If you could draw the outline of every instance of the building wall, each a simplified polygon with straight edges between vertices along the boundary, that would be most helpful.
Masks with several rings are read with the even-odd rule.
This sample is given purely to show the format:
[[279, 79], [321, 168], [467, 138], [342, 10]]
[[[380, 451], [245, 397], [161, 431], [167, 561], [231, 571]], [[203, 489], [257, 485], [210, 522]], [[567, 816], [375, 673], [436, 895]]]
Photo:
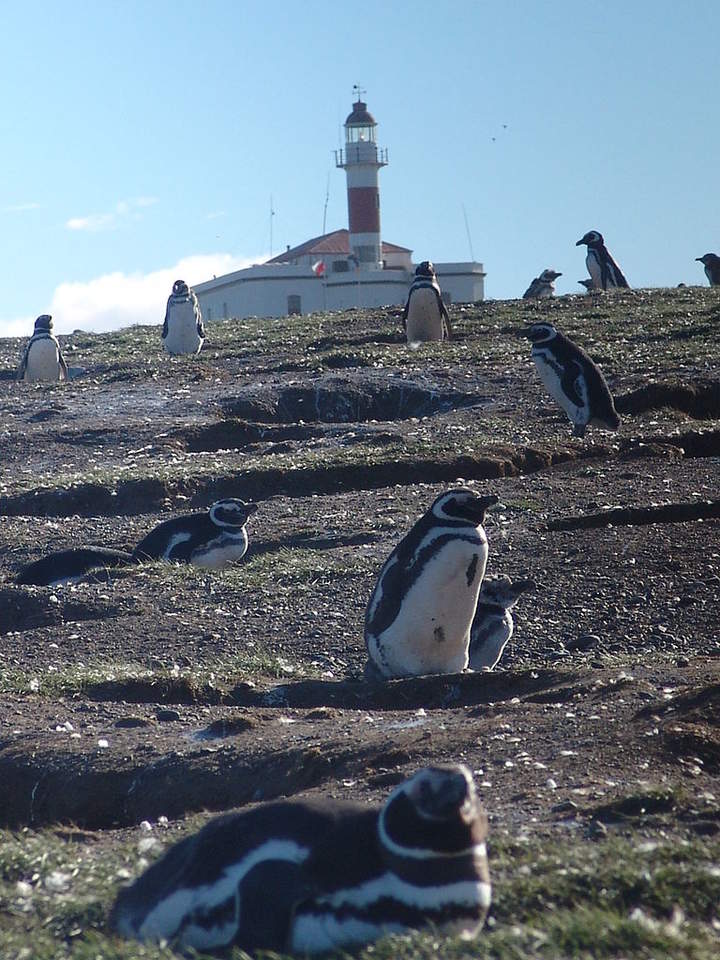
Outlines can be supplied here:
[[[353, 307], [370, 308], [404, 304], [413, 275], [412, 271], [397, 269], [381, 271], [351, 271], [347, 273], [330, 273], [323, 277], [314, 276], [306, 265], [289, 265], [280, 264], [255, 266], [207, 282], [194, 287], [205, 320], [254, 316], [281, 317], [298, 308], [298, 301], [288, 299], [299, 297], [299, 312], [304, 314], [328, 310], [339, 310]], [[480, 263], [435, 263], [441, 288], [452, 302], [477, 302], [484, 298], [484, 274]], [[325, 257], [327, 268], [331, 257]]]

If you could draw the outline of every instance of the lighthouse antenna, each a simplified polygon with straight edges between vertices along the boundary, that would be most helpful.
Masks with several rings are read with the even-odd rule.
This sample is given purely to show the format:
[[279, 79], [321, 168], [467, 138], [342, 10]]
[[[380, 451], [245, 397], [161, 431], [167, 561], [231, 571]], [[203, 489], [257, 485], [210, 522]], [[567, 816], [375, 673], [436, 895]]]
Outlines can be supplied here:
[[330, 175], [330, 171], [328, 171], [327, 178], [325, 199], [324, 203], [323, 216], [322, 235], [325, 235], [326, 229], [326, 220], [329, 198]]
[[461, 204], [462, 209], [466, 232], [469, 248], [471, 260], [474, 262], [474, 255], [471, 236], [467, 215], [464, 203]]
[[273, 198], [271, 194], [270, 196], [269, 228], [270, 257], [272, 257], [273, 245], [273, 220], [275, 213], [273, 203]]

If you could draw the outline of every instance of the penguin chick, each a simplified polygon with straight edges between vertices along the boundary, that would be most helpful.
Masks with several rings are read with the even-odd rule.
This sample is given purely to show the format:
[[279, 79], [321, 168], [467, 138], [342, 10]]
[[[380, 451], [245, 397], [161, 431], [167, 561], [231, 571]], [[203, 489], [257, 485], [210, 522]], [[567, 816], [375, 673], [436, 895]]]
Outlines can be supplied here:
[[553, 296], [555, 291], [554, 281], [563, 274], [547, 267], [538, 277], [533, 279], [530, 285], [523, 295], [523, 299], [549, 298]]
[[162, 332], [163, 347], [170, 355], [193, 354], [199, 353], [204, 342], [205, 334], [200, 308], [195, 294], [183, 280], [177, 280], [168, 299]]
[[424, 261], [417, 266], [414, 279], [410, 287], [402, 318], [408, 343], [414, 343], [424, 341], [439, 341], [451, 337], [451, 327], [449, 315], [441, 294], [433, 263], [429, 261]]
[[528, 579], [513, 581], [506, 575], [485, 578], [482, 583], [475, 615], [471, 628], [469, 655], [469, 668], [476, 671], [493, 669], [499, 661], [505, 648], [513, 633], [514, 625], [511, 611], [523, 593], [535, 589], [535, 583]]
[[618, 430], [620, 422], [610, 390], [600, 369], [583, 349], [561, 333], [551, 323], [539, 322], [529, 328], [527, 335], [533, 344], [531, 354], [541, 379], [550, 394], [565, 412], [573, 425], [575, 436], [583, 437], [588, 424], [598, 425], [610, 430]]
[[320, 798], [270, 802], [211, 820], [202, 830], [179, 841], [129, 886], [120, 891], [111, 913], [110, 925], [122, 936], [143, 941], [169, 941], [180, 950], [215, 951], [235, 946], [243, 950], [308, 954], [352, 948], [391, 933], [400, 933], [428, 926], [467, 940], [479, 934], [491, 900], [491, 887], [486, 852], [487, 817], [478, 800], [472, 775], [463, 764], [423, 768], [395, 789], [381, 806]]
[[595, 289], [629, 288], [629, 284], [618, 265], [613, 258], [605, 245], [603, 237], [598, 231], [591, 230], [576, 242], [576, 246], [587, 245], [586, 265]]
[[367, 607], [365, 621], [365, 641], [371, 666], [365, 672], [369, 680], [381, 676], [385, 679], [463, 671], [467, 665], [470, 630], [487, 559], [488, 546], [483, 524], [487, 508], [498, 501], [496, 496], [482, 496], [465, 487], [449, 490], [437, 497], [431, 506], [397, 545], [383, 566]]
[[53, 321], [51, 315], [41, 315], [35, 321], [33, 334], [26, 346], [16, 373], [16, 380], [29, 382], [46, 381], [50, 382], [68, 379], [68, 368], [61, 351], [59, 343], [53, 334]]
[[704, 271], [709, 282], [710, 286], [720, 286], [720, 256], [712, 253], [708, 253], [695, 259], [704, 264]]

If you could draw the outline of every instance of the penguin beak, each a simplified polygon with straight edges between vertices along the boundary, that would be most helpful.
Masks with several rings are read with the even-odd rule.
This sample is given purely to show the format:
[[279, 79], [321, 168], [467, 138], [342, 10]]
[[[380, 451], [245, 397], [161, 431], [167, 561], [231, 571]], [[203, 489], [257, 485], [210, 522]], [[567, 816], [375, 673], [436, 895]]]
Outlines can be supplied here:
[[586, 239], [582, 238], [581, 239], [577, 241], [575, 245], [578, 246], [583, 245]]
[[537, 584], [531, 579], [515, 581], [512, 585], [512, 591], [519, 596], [520, 594], [537, 589]]
[[703, 262], [703, 257], [694, 258], [696, 259], [696, 261]]

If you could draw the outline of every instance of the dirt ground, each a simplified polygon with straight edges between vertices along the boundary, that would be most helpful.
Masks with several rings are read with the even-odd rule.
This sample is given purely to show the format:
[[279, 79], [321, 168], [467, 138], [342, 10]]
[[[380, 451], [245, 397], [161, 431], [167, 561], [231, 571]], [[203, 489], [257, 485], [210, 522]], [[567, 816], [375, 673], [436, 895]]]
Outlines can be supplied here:
[[[490, 304], [455, 311], [456, 342], [409, 351], [392, 311], [356, 312], [307, 319], [214, 324], [200, 358], [174, 361], [161, 356], [152, 327], [98, 337], [77, 333], [66, 339], [67, 361], [80, 369], [69, 385], [29, 387], [0, 378], [0, 779], [0, 825], [15, 828], [61, 822], [99, 830], [309, 791], [354, 798], [378, 798], [409, 773], [430, 762], [459, 760], [472, 767], [494, 831], [501, 833], [584, 831], [591, 837], [633, 817], [663, 815], [676, 835], [720, 833], [720, 352], [720, 298], [715, 290], [685, 290], [610, 298], [568, 297], [549, 305]], [[376, 689], [362, 683], [364, 608], [384, 558], [438, 493], [461, 479], [501, 498], [488, 516], [489, 572], [532, 578], [538, 585], [516, 607], [514, 638], [495, 672], [393, 682]], [[260, 504], [248, 525], [251, 549], [237, 568], [217, 574], [155, 564], [115, 571], [60, 588], [15, 586], [17, 569], [51, 550], [87, 542], [129, 549], [163, 518], [206, 507], [220, 496], [240, 496]], [[579, 441], [534, 374], [521, 325], [539, 316], [552, 318], [601, 362], [624, 417], [618, 435], [593, 428]], [[9, 371], [19, 344], [3, 341], [2, 365]]]

